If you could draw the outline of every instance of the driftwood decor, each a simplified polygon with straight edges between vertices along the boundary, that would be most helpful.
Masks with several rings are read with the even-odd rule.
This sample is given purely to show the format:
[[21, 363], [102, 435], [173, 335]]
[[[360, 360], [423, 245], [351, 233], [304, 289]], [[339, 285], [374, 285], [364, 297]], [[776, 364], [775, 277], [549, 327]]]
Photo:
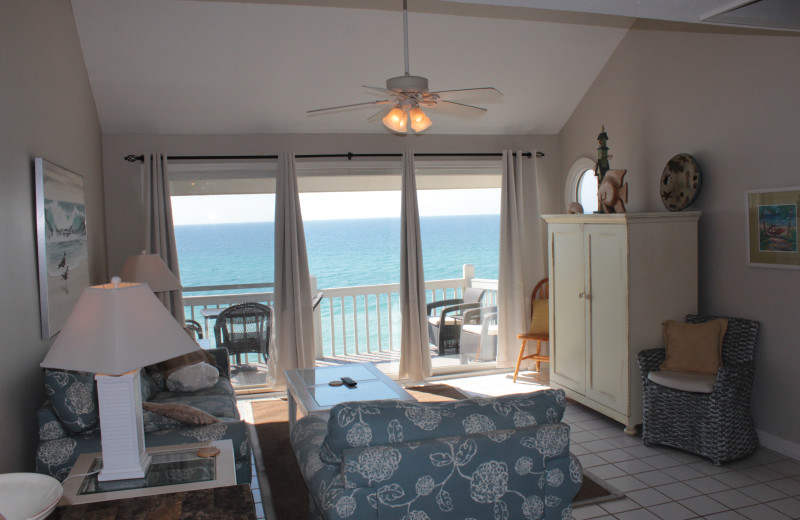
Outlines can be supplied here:
[[598, 194], [601, 213], [625, 213], [626, 209], [623, 203], [628, 201], [628, 184], [623, 182], [623, 178], [627, 171], [623, 169], [616, 169], [607, 171], [602, 182], [599, 187]]

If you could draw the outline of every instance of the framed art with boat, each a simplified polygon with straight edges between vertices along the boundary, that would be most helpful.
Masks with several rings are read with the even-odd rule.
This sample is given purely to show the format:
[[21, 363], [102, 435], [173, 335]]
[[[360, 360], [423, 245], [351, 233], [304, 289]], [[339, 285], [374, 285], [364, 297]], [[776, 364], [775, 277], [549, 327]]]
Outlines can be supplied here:
[[800, 207], [800, 187], [778, 189], [752, 190], [746, 191], [747, 226], [748, 230], [748, 265], [756, 267], [766, 267], [800, 269], [800, 250], [798, 246], [798, 211]]

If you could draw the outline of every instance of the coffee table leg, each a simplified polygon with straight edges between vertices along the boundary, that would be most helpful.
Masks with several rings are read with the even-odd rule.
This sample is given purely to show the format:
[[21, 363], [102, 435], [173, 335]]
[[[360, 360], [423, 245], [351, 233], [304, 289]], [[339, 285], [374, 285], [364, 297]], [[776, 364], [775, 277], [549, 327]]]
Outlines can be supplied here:
[[296, 421], [297, 408], [295, 400], [292, 392], [287, 392], [288, 416], [289, 426], [291, 431]]

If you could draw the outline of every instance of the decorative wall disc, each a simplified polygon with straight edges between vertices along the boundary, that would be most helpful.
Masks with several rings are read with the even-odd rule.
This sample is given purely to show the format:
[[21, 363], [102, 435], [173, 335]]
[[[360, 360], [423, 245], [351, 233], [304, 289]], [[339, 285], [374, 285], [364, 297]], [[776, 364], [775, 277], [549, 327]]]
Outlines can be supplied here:
[[678, 154], [671, 158], [668, 162], [662, 173], [660, 187], [660, 196], [665, 207], [670, 211], [680, 211], [693, 203], [699, 194], [702, 183], [702, 175], [700, 167], [696, 160], [690, 154]]

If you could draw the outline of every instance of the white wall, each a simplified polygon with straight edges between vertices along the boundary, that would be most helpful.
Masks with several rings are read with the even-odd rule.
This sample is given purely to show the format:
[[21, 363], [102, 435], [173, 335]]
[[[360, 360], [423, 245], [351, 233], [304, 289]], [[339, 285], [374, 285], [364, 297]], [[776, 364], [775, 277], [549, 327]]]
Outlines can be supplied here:
[[0, 176], [0, 309], [0, 349], [0, 409], [2, 413], [0, 432], [0, 472], [33, 471], [35, 445], [38, 437], [35, 416], [36, 409], [45, 400], [40, 364], [51, 343], [41, 338], [38, 288], [33, 158], [41, 157], [84, 176], [91, 277], [94, 283], [105, 278], [106, 268], [103, 197], [101, 171], [101, 133], [69, 2], [58, 0], [14, 0], [3, 2], [0, 18]]
[[661, 171], [673, 154], [692, 153], [703, 169], [703, 187], [698, 199], [690, 209], [701, 210], [699, 311], [759, 320], [762, 326], [757, 351], [753, 411], [763, 444], [800, 458], [800, 419], [794, 401], [800, 393], [800, 328], [798, 324], [800, 271], [756, 268], [746, 266], [745, 189], [799, 186], [797, 144], [800, 139], [800, 36], [784, 35], [638, 21], [617, 49], [560, 134], [562, 176], [579, 156], [596, 157], [596, 137], [603, 123], [609, 136], [612, 168], [627, 168], [630, 194], [628, 211], [665, 211], [658, 194]]
[[[378, 153], [398, 153], [405, 149], [412, 149], [416, 152], [455, 153], [460, 152], [500, 152], [504, 149], [529, 151], [540, 150], [547, 154], [544, 158], [536, 159], [539, 173], [545, 190], [557, 185], [559, 157], [556, 136], [469, 136], [447, 135], [399, 136], [384, 134], [193, 135], [151, 135], [107, 134], [103, 138], [105, 189], [107, 204], [108, 253], [110, 273], [119, 272], [127, 256], [139, 252], [144, 245], [143, 213], [141, 203], [141, 163], [130, 164], [122, 159], [126, 154], [165, 153], [169, 155], [270, 155], [285, 151], [292, 151], [297, 154]], [[538, 240], [537, 229], [532, 227], [529, 241], [526, 245], [531, 264], [526, 277], [526, 286], [530, 289], [544, 272], [543, 258], [536, 248]], [[533, 189], [527, 189], [526, 200], [534, 200], [536, 193]], [[532, 168], [526, 172], [526, 181], [533, 178]], [[523, 162], [530, 168], [533, 160], [525, 158]], [[545, 202], [545, 209], [554, 209]], [[530, 219], [538, 225], [539, 219]]]

